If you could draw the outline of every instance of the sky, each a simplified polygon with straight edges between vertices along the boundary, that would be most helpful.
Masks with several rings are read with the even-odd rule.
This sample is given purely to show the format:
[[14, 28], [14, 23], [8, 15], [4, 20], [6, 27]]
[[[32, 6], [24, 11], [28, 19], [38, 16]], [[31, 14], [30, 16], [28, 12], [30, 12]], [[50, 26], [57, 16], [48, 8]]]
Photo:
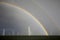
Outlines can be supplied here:
[[5, 2], [13, 4], [21, 7], [29, 12], [37, 19], [43, 24], [50, 36], [51, 35], [60, 35], [60, 1], [58, 0], [1, 0], [1, 2]]

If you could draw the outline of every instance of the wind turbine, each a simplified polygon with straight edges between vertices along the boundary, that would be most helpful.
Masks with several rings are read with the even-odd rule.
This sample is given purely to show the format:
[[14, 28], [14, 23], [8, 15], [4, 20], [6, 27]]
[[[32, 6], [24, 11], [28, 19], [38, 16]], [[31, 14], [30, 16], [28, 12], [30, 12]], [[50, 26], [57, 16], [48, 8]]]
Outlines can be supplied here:
[[31, 32], [30, 26], [28, 26], [28, 35], [29, 35], [33, 34]]

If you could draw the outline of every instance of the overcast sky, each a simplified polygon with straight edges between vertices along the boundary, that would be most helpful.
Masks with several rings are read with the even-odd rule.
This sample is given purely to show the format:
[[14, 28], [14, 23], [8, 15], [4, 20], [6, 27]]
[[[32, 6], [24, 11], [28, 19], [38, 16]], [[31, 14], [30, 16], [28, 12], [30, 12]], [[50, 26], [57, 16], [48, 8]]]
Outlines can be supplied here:
[[59, 35], [58, 34], [60, 35], [60, 1], [58, 0], [1, 0], [1, 2], [7, 2], [13, 4], [15, 4], [19, 6], [28, 11], [40, 21], [44, 26], [50, 35], [53, 34], [54, 35], [55, 34]]

